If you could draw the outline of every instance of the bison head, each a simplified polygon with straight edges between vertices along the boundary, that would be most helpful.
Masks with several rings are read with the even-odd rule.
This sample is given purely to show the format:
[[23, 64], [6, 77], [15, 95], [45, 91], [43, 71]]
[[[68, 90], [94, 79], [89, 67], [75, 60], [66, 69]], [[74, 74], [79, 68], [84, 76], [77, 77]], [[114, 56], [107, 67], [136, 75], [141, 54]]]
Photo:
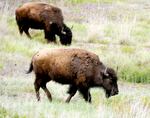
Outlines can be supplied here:
[[63, 25], [63, 29], [60, 36], [60, 40], [61, 44], [66, 45], [70, 45], [72, 41], [72, 34], [71, 29], [64, 24]]
[[119, 90], [118, 91], [117, 79], [117, 75], [115, 71], [111, 68], [108, 68], [106, 67], [103, 73], [103, 85], [102, 85], [105, 91], [107, 99], [108, 98], [117, 94], [118, 94]]

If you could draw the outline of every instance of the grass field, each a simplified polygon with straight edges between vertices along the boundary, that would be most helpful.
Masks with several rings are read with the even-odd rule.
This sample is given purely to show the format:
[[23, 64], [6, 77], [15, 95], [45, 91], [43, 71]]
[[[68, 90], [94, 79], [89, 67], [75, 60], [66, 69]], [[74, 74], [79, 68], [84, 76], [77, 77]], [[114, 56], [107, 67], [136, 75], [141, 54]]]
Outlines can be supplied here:
[[[33, 39], [29, 40], [25, 34], [20, 36], [15, 20], [14, 11], [20, 5], [26, 1], [24, 0], [16, 0], [12, 2], [11, 0], [0, 0], [0, 43], [1, 41], [0, 50], [0, 118], [71, 118], [69, 117], [76, 118], [80, 117], [83, 118], [150, 118], [150, 32], [150, 3], [146, 0], [102, 0], [44, 0], [44, 1], [53, 3], [60, 7], [64, 14], [66, 24], [70, 27], [74, 26], [72, 30], [73, 34], [73, 41], [71, 46], [62, 46], [58, 39], [56, 44], [47, 44], [42, 31], [38, 30], [30, 30]], [[119, 87], [119, 95], [118, 95], [106, 100], [103, 90], [97, 88], [91, 90], [93, 104], [89, 104], [84, 101], [81, 95], [77, 93], [70, 103], [66, 105], [65, 100], [67, 97], [66, 93], [68, 86], [63, 86], [53, 82], [48, 83], [48, 88], [52, 94], [53, 100], [50, 104], [45, 94], [41, 89], [41, 101], [37, 102], [36, 100], [33, 83], [34, 83], [34, 74], [24, 74], [28, 69], [32, 55], [37, 51], [45, 47], [52, 48], [71, 48], [73, 47], [86, 49], [95, 53], [99, 56], [102, 62], [115, 69], [118, 67]]]

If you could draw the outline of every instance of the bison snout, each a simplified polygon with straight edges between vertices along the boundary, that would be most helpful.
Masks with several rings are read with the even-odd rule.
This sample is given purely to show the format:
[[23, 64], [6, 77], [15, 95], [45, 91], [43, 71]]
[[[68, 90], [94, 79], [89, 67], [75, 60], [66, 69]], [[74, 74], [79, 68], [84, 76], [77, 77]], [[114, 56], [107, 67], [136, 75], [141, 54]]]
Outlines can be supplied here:
[[118, 90], [112, 90], [111, 92], [111, 96], [117, 95], [119, 92]]
[[113, 87], [111, 90], [111, 96], [117, 95], [119, 92], [118, 87]]

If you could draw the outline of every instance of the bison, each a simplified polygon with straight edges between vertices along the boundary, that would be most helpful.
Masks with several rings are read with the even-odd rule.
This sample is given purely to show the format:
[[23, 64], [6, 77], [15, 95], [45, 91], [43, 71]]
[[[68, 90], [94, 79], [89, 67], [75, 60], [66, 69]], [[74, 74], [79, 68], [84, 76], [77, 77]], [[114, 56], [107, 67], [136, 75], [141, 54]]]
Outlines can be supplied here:
[[69, 85], [69, 89], [68, 91], [69, 95], [67, 99], [66, 98], [66, 102], [70, 102], [71, 98], [74, 96], [77, 91], [78, 90], [83, 96], [85, 100], [86, 101], [91, 102], [91, 95], [89, 89], [93, 87], [102, 87], [104, 90], [107, 98], [114, 95], [118, 94], [117, 76], [115, 71], [111, 68], [107, 67], [102, 63], [97, 55], [91, 52], [81, 49], [69, 48], [71, 49], [62, 48], [60, 49], [43, 49], [35, 54], [32, 58], [29, 70], [26, 72], [28, 73], [32, 72], [32, 69], [34, 71], [36, 78], [34, 84], [35, 89], [38, 102], [40, 100], [39, 89], [42, 88], [45, 92], [46, 93], [49, 100], [52, 101], [52, 98], [50, 93], [46, 86], [46, 83], [52, 80], [53, 81], [63, 84], [67, 84]]
[[15, 12], [16, 17], [16, 21], [21, 35], [24, 31], [28, 37], [31, 38], [31, 37], [28, 31], [30, 29], [28, 28], [38, 29], [42, 29], [44, 30], [45, 38], [49, 42], [56, 42], [56, 38], [55, 35], [57, 35], [61, 38], [60, 39], [61, 44], [66, 45], [70, 45], [72, 40], [72, 34], [71, 29], [64, 24], [64, 20], [63, 15], [61, 9], [53, 5], [45, 4], [47, 3], [34, 2], [30, 2], [24, 4], [18, 8], [17, 8]]

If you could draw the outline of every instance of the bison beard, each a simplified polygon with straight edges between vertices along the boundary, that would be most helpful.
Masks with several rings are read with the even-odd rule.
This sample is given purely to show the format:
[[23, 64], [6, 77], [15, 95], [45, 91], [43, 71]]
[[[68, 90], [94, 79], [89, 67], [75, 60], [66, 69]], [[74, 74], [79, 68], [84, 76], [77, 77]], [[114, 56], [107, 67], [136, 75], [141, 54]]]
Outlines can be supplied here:
[[56, 38], [55, 35], [57, 35], [61, 38], [60, 39], [61, 44], [66, 45], [70, 45], [72, 40], [72, 34], [71, 29], [64, 24], [64, 20], [61, 9], [55, 6], [43, 3], [33, 2], [28, 2], [30, 3], [25, 3], [25, 4], [18, 8], [17, 8], [15, 13], [16, 15], [16, 21], [21, 35], [24, 31], [28, 37], [31, 38], [31, 36], [29, 33], [29, 28], [38, 29], [44, 30], [45, 38], [46, 40], [47, 38], [47, 42], [56, 42]]
[[89, 89], [93, 87], [101, 87], [105, 90], [107, 98], [114, 95], [118, 94], [117, 76], [115, 72], [112, 68], [107, 67], [100, 61], [98, 56], [92, 53], [85, 50], [79, 49], [43, 49], [35, 54], [32, 58], [31, 64], [29, 69], [27, 73], [34, 71], [36, 78], [34, 84], [37, 98], [38, 102], [40, 100], [39, 89], [42, 88], [45, 92], [46, 93], [49, 100], [52, 101], [51, 93], [49, 91], [46, 86], [46, 83], [52, 80], [59, 83], [64, 84], [68, 84], [69, 86], [68, 95], [69, 93], [68, 99], [67, 97], [66, 102], [70, 102], [71, 98], [76, 94], [77, 90], [82, 94], [85, 100], [86, 101], [91, 102], [91, 95]]

